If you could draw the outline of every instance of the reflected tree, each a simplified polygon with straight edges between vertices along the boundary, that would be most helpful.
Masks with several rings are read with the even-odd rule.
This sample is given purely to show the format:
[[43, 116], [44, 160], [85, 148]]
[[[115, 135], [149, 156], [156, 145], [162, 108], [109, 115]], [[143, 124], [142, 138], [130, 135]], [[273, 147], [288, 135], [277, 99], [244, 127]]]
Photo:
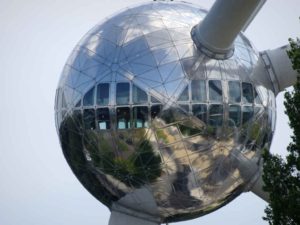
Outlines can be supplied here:
[[[134, 187], [141, 187], [141, 186], [152, 182], [161, 175], [161, 159], [159, 155], [155, 153], [151, 144], [148, 140], [144, 140], [135, 146], [133, 150], [135, 150], [130, 152], [128, 143], [120, 139], [118, 141], [118, 151], [109, 143], [108, 138], [104, 138], [101, 134], [94, 131], [85, 131], [84, 145], [91, 157], [93, 165], [105, 174], [108, 174], [129, 186]], [[117, 153], [120, 151], [127, 152], [123, 155]]]
[[[100, 175], [97, 177], [90, 167], [85, 157], [83, 149], [82, 136], [81, 129], [83, 125], [81, 115], [80, 113], [77, 113], [72, 116], [67, 116], [61, 124], [59, 131], [62, 149], [65, 157], [72, 170], [76, 176], [92, 195], [105, 204], [105, 205], [110, 206], [112, 202], [117, 200], [120, 196], [125, 195], [119, 191], [119, 192], [114, 195], [108, 192], [104, 185], [105, 181], [105, 177]], [[101, 176], [103, 183], [100, 183], [99, 179]]]

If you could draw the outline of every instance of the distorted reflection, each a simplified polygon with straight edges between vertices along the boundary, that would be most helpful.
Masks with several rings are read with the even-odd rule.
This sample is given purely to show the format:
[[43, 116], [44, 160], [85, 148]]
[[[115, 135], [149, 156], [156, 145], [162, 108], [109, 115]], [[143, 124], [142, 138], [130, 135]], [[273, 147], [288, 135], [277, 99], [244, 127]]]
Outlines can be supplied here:
[[[238, 35], [235, 45], [235, 52], [231, 59], [220, 61], [207, 58], [197, 50], [190, 36], [191, 28], [202, 19], [206, 11], [189, 3], [157, 1], [130, 8], [108, 19], [89, 32], [74, 50], [65, 67], [56, 94], [55, 110], [57, 129], [64, 155], [74, 173], [85, 187], [99, 200], [111, 208], [114, 203], [119, 203], [128, 208], [140, 209], [144, 213], [151, 213], [159, 218], [162, 223], [179, 221], [204, 215], [228, 203], [250, 186], [258, 171], [261, 151], [269, 148], [275, 126], [275, 94], [264, 87], [257, 81], [251, 79], [251, 73], [257, 62], [257, 54], [243, 34]], [[148, 204], [140, 197], [143, 192], [151, 202]]]

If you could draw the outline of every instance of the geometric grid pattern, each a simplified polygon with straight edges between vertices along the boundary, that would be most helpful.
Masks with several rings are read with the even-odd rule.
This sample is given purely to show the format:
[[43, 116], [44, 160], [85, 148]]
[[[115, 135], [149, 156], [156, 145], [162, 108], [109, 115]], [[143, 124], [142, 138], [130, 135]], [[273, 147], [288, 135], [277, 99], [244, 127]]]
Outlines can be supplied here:
[[204, 215], [228, 203], [252, 184], [258, 174], [258, 164], [261, 158], [261, 149], [270, 147], [276, 117], [274, 94], [251, 77], [258, 60], [257, 54], [247, 39], [241, 33], [236, 40], [234, 56], [226, 60], [217, 60], [208, 58], [197, 50], [190, 36], [191, 29], [205, 17], [206, 11], [187, 3], [153, 2], [125, 10], [94, 27], [74, 49], [62, 73], [56, 95], [56, 124], [64, 154], [72, 170], [84, 186], [99, 200], [110, 207], [115, 203], [159, 217], [162, 222], [180, 221]]

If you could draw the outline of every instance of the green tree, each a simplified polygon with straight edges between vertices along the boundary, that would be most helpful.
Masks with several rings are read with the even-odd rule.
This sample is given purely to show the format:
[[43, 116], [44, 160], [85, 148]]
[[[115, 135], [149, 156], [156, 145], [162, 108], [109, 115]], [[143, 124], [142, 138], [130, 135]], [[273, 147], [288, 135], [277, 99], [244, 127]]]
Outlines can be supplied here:
[[[289, 120], [289, 124], [293, 132], [291, 138], [291, 142], [287, 148], [288, 154], [285, 159], [277, 155], [273, 155], [267, 151], [264, 154], [264, 172], [263, 179], [265, 183], [264, 190], [269, 193], [270, 201], [268, 206], [265, 210], [266, 215], [263, 219], [269, 222], [270, 225], [300, 225], [300, 76], [298, 76], [296, 84], [294, 86], [294, 90], [285, 92], [285, 99], [284, 103], [285, 107], [285, 112], [288, 116]], [[287, 52], [295, 70], [300, 74], [300, 39], [295, 40], [289, 39], [291, 49]]]

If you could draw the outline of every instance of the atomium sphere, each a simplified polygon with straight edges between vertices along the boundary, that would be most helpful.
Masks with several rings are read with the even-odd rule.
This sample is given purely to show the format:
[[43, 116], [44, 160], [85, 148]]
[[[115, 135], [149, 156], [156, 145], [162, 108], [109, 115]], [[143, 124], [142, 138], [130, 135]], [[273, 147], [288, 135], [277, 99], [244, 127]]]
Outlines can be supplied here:
[[253, 72], [259, 56], [246, 37], [241, 33], [234, 43], [235, 49], [234, 54], [230, 59], [224, 60], [211, 59], [198, 51], [191, 38], [190, 32], [193, 26], [200, 22], [206, 14], [205, 10], [197, 6], [182, 2], [152, 2], [124, 10], [94, 27], [80, 42], [74, 49], [63, 70], [56, 94], [56, 123], [64, 155], [75, 175], [90, 193], [110, 208], [119, 205], [126, 208], [157, 216], [163, 222], [181, 221], [201, 216], [219, 208], [250, 188], [258, 176], [262, 149], [269, 148], [275, 124], [275, 102], [273, 92], [262, 86], [259, 80], [253, 78]]

